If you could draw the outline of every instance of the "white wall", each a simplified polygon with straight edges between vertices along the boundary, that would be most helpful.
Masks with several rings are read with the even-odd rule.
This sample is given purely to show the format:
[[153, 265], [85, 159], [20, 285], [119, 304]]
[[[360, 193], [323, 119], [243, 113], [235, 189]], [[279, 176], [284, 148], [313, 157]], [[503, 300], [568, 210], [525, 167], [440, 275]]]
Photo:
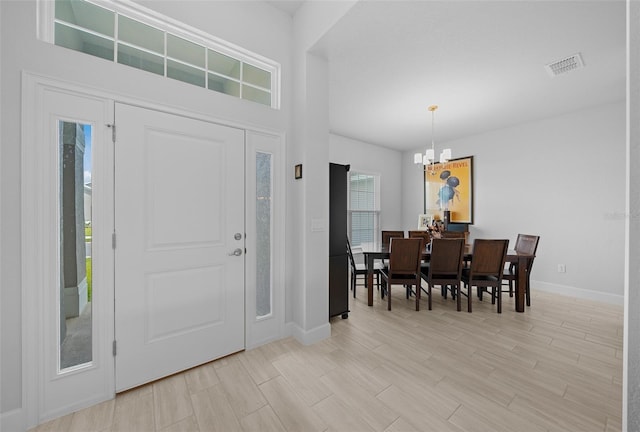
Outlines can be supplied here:
[[629, 142], [627, 152], [627, 205], [626, 212], [627, 234], [627, 284], [625, 288], [625, 313], [623, 375], [623, 431], [640, 431], [640, 315], [637, 311], [640, 307], [640, 241], [640, 124], [637, 120], [640, 116], [640, 2], [629, 2], [628, 26], [629, 30], [628, 51], [629, 77], [628, 81], [629, 101], [628, 113], [629, 123]]
[[[517, 233], [536, 234], [541, 236], [533, 272], [534, 288], [551, 289], [569, 294], [622, 304], [624, 283], [625, 211], [625, 102], [616, 103], [444, 143], [435, 143], [439, 147], [451, 147], [454, 157], [474, 156], [474, 224], [470, 228], [471, 238], [509, 238], [513, 247]], [[412, 164], [412, 152], [406, 152], [403, 161], [405, 168], [403, 204], [405, 223], [409, 223], [422, 204], [421, 169]], [[566, 273], [557, 273], [557, 264], [566, 264]]]
[[[295, 337], [304, 343], [311, 343], [330, 336], [328, 297], [328, 266], [329, 168], [329, 150], [328, 100], [329, 94], [328, 65], [326, 59], [312, 51], [315, 44], [353, 5], [351, 1], [331, 2], [308, 1], [304, 3], [296, 13], [293, 25], [293, 75], [294, 93], [292, 117], [292, 145], [288, 146], [287, 153], [289, 186], [287, 190], [287, 286], [291, 288], [290, 307], [291, 317], [290, 330]], [[294, 164], [303, 163], [303, 178], [293, 180]]]
[[287, 131], [290, 123], [291, 89], [291, 42], [292, 18], [263, 2], [218, 1], [214, 2], [186, 1], [145, 2], [145, 5], [181, 20], [188, 24], [281, 63], [283, 69], [282, 80], [283, 97], [281, 111], [199, 88], [36, 40], [36, 3], [32, 0], [0, 2], [0, 17], [1, 111], [0, 183], [2, 220], [0, 247], [2, 258], [1, 267], [0, 314], [2, 318], [0, 365], [0, 411], [3, 421], [21, 409], [22, 400], [21, 339], [21, 226], [20, 142], [21, 72], [27, 71], [109, 92], [115, 95], [124, 95], [155, 103], [168, 105], [249, 127], [263, 128], [275, 132]]
[[397, 151], [334, 134], [330, 134], [329, 159], [331, 163], [350, 164], [352, 172], [360, 172], [370, 174], [376, 174], [380, 176], [380, 228], [389, 230], [404, 229], [414, 229], [417, 223], [417, 218], [409, 225], [403, 223], [402, 212], [402, 195], [398, 193], [402, 188], [402, 153]]

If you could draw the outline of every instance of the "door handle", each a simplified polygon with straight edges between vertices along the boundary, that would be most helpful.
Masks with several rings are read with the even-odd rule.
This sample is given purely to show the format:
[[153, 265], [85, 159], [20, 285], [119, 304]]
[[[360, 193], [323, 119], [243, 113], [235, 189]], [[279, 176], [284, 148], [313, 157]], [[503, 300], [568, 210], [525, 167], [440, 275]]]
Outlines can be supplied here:
[[230, 256], [241, 256], [242, 254], [242, 249], [240, 248], [236, 248], [234, 251], [228, 254]]

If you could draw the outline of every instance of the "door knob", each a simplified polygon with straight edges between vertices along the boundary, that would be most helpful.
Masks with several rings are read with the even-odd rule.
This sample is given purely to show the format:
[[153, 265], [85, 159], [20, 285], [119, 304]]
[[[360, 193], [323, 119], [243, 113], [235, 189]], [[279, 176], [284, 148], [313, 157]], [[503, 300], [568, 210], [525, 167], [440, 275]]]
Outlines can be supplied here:
[[242, 254], [242, 249], [240, 248], [236, 248], [234, 251], [228, 254], [230, 256], [241, 256]]

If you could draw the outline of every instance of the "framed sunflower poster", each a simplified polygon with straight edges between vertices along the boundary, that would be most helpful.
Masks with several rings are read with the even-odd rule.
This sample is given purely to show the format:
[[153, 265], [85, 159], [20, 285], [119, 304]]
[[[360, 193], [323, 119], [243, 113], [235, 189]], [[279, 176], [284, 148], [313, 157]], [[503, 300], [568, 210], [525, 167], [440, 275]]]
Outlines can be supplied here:
[[457, 223], [473, 224], [473, 156], [453, 159], [445, 163], [438, 163], [425, 165], [424, 170], [424, 214], [441, 214], [445, 209], [450, 211], [450, 222]]

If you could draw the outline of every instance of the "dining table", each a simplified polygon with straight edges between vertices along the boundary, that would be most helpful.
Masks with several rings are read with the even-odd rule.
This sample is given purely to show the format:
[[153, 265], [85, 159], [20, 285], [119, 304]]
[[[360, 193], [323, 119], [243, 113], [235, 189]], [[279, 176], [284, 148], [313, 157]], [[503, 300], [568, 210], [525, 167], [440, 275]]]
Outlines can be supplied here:
[[[528, 280], [527, 270], [529, 261], [535, 258], [535, 255], [515, 251], [511, 249], [507, 251], [506, 262], [515, 264], [516, 271], [515, 286], [515, 311], [520, 312], [525, 312], [525, 293]], [[368, 306], [372, 306], [374, 293], [373, 286], [374, 266], [375, 260], [384, 260], [390, 258], [389, 246], [374, 245], [361, 245], [367, 270]], [[473, 260], [473, 244], [465, 244], [464, 259], [466, 263]], [[430, 244], [426, 244], [422, 254], [422, 260], [428, 262], [430, 258]]]

